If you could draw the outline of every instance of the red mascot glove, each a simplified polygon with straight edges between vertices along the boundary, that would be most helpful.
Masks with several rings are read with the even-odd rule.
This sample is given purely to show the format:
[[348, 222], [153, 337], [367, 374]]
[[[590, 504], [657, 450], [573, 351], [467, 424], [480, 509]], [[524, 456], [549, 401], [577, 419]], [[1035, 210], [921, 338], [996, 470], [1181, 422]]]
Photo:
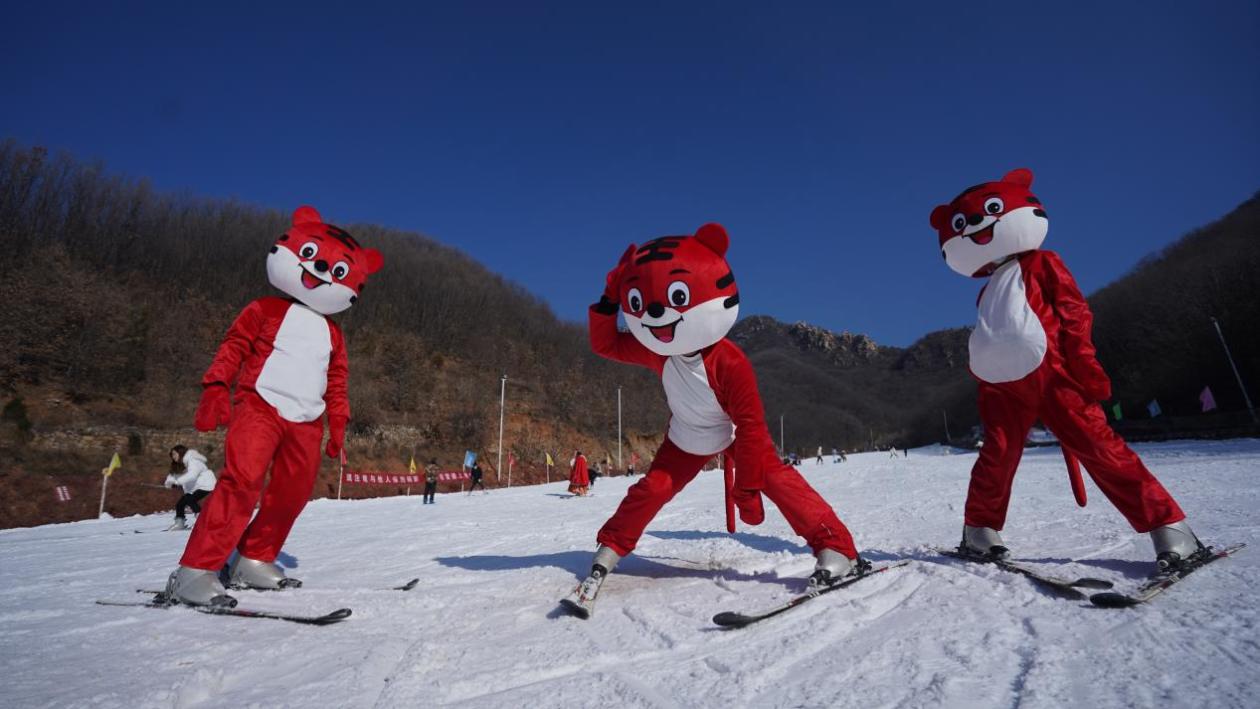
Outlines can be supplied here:
[[1084, 396], [1090, 401], [1099, 402], [1110, 399], [1112, 394], [1111, 383], [1109, 378], [1096, 359], [1091, 359], [1085, 362], [1078, 362], [1075, 374], [1078, 380], [1082, 384]]
[[760, 490], [735, 489], [732, 493], [735, 504], [739, 511], [740, 519], [745, 523], [752, 526], [760, 525], [765, 520], [765, 515]]
[[230, 422], [231, 410], [230, 392], [226, 385], [219, 383], [205, 385], [199, 405], [195, 414], [194, 425], [197, 430], [204, 432], [210, 432], [221, 426], [225, 426]]
[[331, 458], [336, 459], [341, 455], [344, 447], [344, 441], [347, 419], [338, 417], [337, 418], [329, 417], [329, 438], [325, 448], [326, 455]]

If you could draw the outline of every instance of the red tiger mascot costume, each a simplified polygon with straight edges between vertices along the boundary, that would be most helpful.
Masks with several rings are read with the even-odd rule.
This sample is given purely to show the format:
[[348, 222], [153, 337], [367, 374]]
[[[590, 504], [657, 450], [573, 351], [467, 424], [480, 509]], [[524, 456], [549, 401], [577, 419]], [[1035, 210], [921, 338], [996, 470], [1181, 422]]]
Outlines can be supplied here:
[[[589, 617], [602, 582], [620, 559], [633, 551], [643, 531], [661, 508], [689, 483], [712, 457], [722, 452], [734, 464], [733, 479], [728, 468], [728, 527], [733, 532], [732, 501], [747, 524], [757, 525], [765, 519], [760, 495], [764, 494], [780, 508], [793, 530], [807, 541], [819, 560], [810, 584], [827, 584], [868, 567], [858, 556], [849, 532], [822, 497], [791, 467], [781, 463], [767, 429], [753, 369], [743, 352], [725, 336], [737, 318], [739, 297], [731, 270], [725, 259], [729, 241], [724, 227], [708, 223], [692, 236], [665, 236], [638, 247], [631, 245], [607, 277], [603, 298], [589, 310], [589, 332], [592, 350], [608, 359], [649, 368], [661, 377], [671, 413], [667, 434], [645, 477], [632, 486], [616, 512], [596, 535], [599, 545], [590, 574], [562, 604], [579, 617]], [[618, 331], [617, 314], [622, 313], [630, 333]]]
[[[263, 297], [248, 304], [231, 326], [202, 380], [203, 394], [195, 418], [196, 429], [206, 432], [227, 424], [226, 463], [215, 492], [197, 520], [179, 566], [168, 582], [168, 594], [181, 602], [200, 605], [236, 605], [217, 577], [235, 548], [238, 553], [228, 572], [232, 586], [274, 589], [301, 585], [296, 579], [287, 578], [274, 561], [311, 492], [318, 472], [324, 415], [328, 417], [330, 437], [324, 450], [331, 458], [340, 456], [350, 412], [347, 396], [347, 355], [341, 328], [326, 316], [348, 309], [359, 297], [368, 275], [380, 269], [383, 259], [378, 251], [361, 247], [348, 232], [324, 223], [317, 210], [304, 205], [293, 213], [291, 228], [279, 237], [266, 261], [269, 282], [290, 297]], [[263, 483], [269, 469], [272, 478], [264, 491]], [[235, 382], [235, 399], [229, 392]]]
[[1111, 383], [1097, 360], [1091, 337], [1092, 315], [1070, 272], [1056, 253], [1039, 249], [1048, 231], [1048, 216], [1039, 199], [1030, 191], [1033, 175], [1028, 169], [1016, 169], [997, 181], [970, 187], [949, 204], [936, 207], [929, 217], [948, 267], [962, 275], [989, 279], [978, 300], [979, 319], [969, 341], [970, 369], [978, 381], [980, 415], [986, 432], [979, 457], [973, 468], [966, 503], [962, 551], [980, 557], [1004, 557], [1009, 555], [998, 533], [1003, 528], [1014, 476], [1031, 426], [1039, 417], [1060, 441], [1078, 503], [1086, 502], [1077, 460], [1083, 464], [1093, 480], [1138, 533], [1151, 533], [1160, 569], [1176, 566], [1202, 548], [1176, 502], [1133, 452], [1111, 429], [1098, 402], [1111, 398]]

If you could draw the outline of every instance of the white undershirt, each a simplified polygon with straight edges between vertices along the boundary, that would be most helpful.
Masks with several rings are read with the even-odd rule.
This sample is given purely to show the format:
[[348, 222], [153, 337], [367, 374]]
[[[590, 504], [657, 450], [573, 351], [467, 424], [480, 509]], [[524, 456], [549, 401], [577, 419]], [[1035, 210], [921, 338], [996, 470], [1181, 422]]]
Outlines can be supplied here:
[[330, 327], [326, 317], [299, 303], [293, 303], [287, 310], [275, 337], [274, 346], [255, 382], [255, 389], [262, 398], [276, 408], [282, 418], [295, 422], [306, 422], [318, 419], [325, 410], [324, 396], [327, 386], [327, 374], [332, 348]]
[[984, 382], [997, 383], [1019, 380], [1039, 367], [1047, 352], [1047, 337], [1042, 323], [1028, 302], [1019, 259], [1012, 259], [994, 271], [980, 299], [977, 324], [969, 339], [969, 357], [971, 371]]
[[667, 357], [662, 372], [662, 381], [671, 413], [668, 436], [673, 443], [686, 452], [698, 455], [713, 455], [726, 449], [734, 440], [735, 427], [730, 418], [720, 405], [709, 383], [702, 356], [697, 354]]

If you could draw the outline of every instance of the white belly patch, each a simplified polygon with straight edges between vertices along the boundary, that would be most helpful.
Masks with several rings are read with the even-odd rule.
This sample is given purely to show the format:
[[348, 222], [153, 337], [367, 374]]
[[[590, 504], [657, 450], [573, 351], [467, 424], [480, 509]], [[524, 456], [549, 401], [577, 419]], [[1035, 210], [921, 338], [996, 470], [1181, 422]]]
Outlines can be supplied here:
[[330, 328], [325, 317], [300, 304], [295, 303], [289, 307], [275, 337], [274, 349], [267, 359], [255, 383], [255, 388], [261, 397], [277, 409], [282, 418], [295, 422], [306, 422], [316, 420], [323, 414], [325, 407], [323, 397], [327, 387], [327, 375], [332, 346]]
[[686, 452], [696, 455], [713, 455], [726, 449], [734, 440], [735, 428], [730, 418], [722, 408], [709, 384], [702, 357], [698, 355], [693, 357], [673, 356], [666, 359], [662, 374], [662, 381], [671, 413], [668, 436], [673, 443]]
[[1047, 349], [1046, 333], [1037, 315], [1029, 305], [1018, 259], [1013, 259], [994, 272], [980, 300], [977, 324], [969, 339], [970, 369], [977, 377], [986, 382], [999, 383], [1018, 380], [1037, 369], [1044, 359]]

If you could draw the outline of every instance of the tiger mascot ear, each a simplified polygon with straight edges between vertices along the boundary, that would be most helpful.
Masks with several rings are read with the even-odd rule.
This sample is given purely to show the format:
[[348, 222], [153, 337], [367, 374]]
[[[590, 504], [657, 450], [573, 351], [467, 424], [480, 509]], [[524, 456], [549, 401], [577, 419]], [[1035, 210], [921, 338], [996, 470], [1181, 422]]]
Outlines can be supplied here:
[[293, 226], [309, 223], [323, 224], [322, 217], [316, 209], [307, 205], [300, 206], [293, 214], [291, 222]]
[[1004, 182], [1016, 184], [1026, 188], [1030, 188], [1033, 181], [1033, 175], [1032, 171], [1026, 168], [1018, 168], [1007, 173], [1000, 181]]
[[724, 256], [729, 246], [729, 237], [725, 229], [721, 224], [715, 223], [707, 223], [699, 228], [695, 234], [696, 239], [719, 256]]
[[950, 216], [950, 205], [939, 205], [932, 210], [930, 217], [930, 225], [939, 231], [944, 229], [948, 225]]
[[360, 252], [365, 260], [365, 266], [368, 274], [374, 273], [380, 270], [383, 265], [383, 256], [377, 249], [367, 248]]

